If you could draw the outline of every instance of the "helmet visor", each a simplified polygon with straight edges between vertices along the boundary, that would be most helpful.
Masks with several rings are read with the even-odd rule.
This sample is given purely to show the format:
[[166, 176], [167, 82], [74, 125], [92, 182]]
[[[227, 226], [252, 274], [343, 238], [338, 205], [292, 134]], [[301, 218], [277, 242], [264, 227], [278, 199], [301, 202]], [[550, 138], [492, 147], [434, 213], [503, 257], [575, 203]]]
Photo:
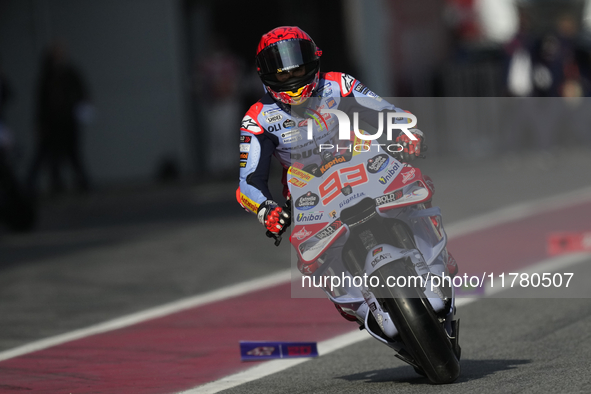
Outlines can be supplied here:
[[268, 74], [288, 71], [302, 65], [318, 59], [316, 52], [316, 45], [310, 41], [299, 39], [291, 39], [287, 40], [283, 40], [269, 46], [261, 51], [257, 56], [257, 66], [259, 69], [259, 74]]
[[[300, 88], [312, 82], [319, 70], [319, 61], [315, 61], [295, 68], [291, 68], [289, 72], [264, 74], [260, 75], [261, 79], [265, 85], [278, 92], [283, 91], [296, 91]], [[281, 74], [289, 74], [288, 80], [281, 78]]]

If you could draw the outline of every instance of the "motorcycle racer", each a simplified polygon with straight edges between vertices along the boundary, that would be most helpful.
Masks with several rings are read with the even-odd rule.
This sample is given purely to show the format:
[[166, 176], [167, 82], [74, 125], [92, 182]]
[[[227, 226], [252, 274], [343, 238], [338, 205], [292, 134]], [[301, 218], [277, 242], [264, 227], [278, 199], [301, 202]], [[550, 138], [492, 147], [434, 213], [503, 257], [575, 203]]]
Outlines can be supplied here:
[[[338, 143], [338, 124], [336, 115], [318, 113], [320, 109], [337, 109], [347, 112], [354, 111], [359, 113], [359, 118], [373, 127], [378, 127], [378, 117], [374, 114], [381, 111], [406, 112], [378, 96], [354, 77], [345, 73], [320, 71], [320, 59], [322, 52], [308, 34], [297, 26], [282, 26], [274, 29], [263, 35], [258, 45], [255, 58], [257, 70], [266, 91], [265, 95], [246, 112], [240, 127], [240, 166], [239, 187], [236, 192], [237, 201], [244, 209], [257, 215], [259, 221], [267, 229], [269, 237], [281, 235], [291, 223], [291, 216], [287, 183], [287, 169], [291, 166], [314, 174], [326, 171], [339, 156]], [[402, 132], [396, 137], [397, 151], [387, 151], [399, 160], [407, 163], [421, 156], [425, 149], [423, 133], [417, 129], [410, 129], [415, 139]], [[272, 155], [276, 157], [284, 168], [283, 176], [284, 196], [289, 203], [282, 207], [274, 199], [269, 190], [268, 182]], [[311, 141], [305, 138], [308, 119], [313, 119], [314, 137]], [[452, 275], [457, 273], [457, 265], [447, 265]], [[408, 123], [407, 117], [396, 118], [396, 123]], [[331, 150], [321, 150], [319, 146], [338, 146]], [[449, 262], [456, 262], [450, 257]]]
[[[339, 108], [339, 99], [345, 97], [373, 99], [371, 108], [361, 100], [355, 100], [361, 119], [377, 127], [375, 113], [381, 110], [404, 111], [380, 98], [352, 76], [337, 72], [320, 73], [320, 57], [322, 53], [309, 35], [299, 28], [287, 26], [275, 28], [263, 36], [257, 49], [256, 62], [258, 72], [267, 92], [263, 97], [248, 110], [242, 121], [240, 132], [240, 187], [237, 192], [238, 201], [244, 208], [257, 214], [262, 224], [270, 218], [269, 231], [278, 234], [288, 225], [287, 219], [273, 199], [267, 185], [271, 157], [276, 156], [285, 169], [296, 162], [303, 167], [313, 163], [319, 165], [323, 162], [317, 145], [334, 141], [338, 129], [333, 116], [327, 116], [320, 126], [320, 135], [313, 141], [301, 140], [302, 129], [297, 129], [307, 117], [303, 110], [304, 103], [312, 97], [319, 98], [327, 108]], [[406, 136], [397, 138], [406, 146], [403, 153], [407, 162], [421, 154], [422, 134], [417, 128], [412, 132], [419, 137], [414, 142]], [[273, 211], [283, 218], [283, 223], [275, 224], [275, 215], [268, 216]], [[374, 106], [378, 99], [380, 107]]]

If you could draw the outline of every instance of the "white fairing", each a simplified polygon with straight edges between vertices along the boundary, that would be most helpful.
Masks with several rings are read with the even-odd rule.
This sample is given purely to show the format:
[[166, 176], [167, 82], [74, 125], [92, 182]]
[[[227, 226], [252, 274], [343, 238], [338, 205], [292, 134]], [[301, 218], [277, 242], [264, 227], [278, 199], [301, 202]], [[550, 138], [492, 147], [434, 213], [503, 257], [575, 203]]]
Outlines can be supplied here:
[[[299, 259], [307, 264], [317, 263], [317, 269], [308, 275], [320, 276], [331, 275], [353, 279], [353, 275], [348, 270], [342, 260], [343, 248], [352, 233], [348, 225], [341, 221], [341, 211], [371, 197], [376, 203], [376, 213], [383, 218], [401, 221], [408, 226], [414, 238], [416, 249], [402, 249], [386, 243], [369, 246], [363, 265], [363, 276], [369, 279], [376, 270], [401, 259], [409, 259], [414, 266], [417, 278], [422, 280], [425, 295], [435, 311], [453, 318], [453, 287], [451, 287], [451, 303], [439, 287], [431, 288], [431, 276], [448, 274], [446, 268], [447, 254], [446, 249], [447, 237], [443, 228], [440, 210], [436, 207], [426, 209], [423, 203], [431, 198], [432, 189], [427, 187], [428, 182], [420, 176], [419, 170], [410, 169], [391, 157], [380, 161], [381, 165], [372, 165], [379, 156], [354, 153], [346, 162], [335, 164], [321, 177], [304, 177], [296, 171], [287, 175], [293, 202], [308, 195], [320, 196], [315, 201], [314, 212], [325, 212], [316, 221], [304, 223], [307, 229], [314, 225], [319, 229], [314, 232], [303, 232], [303, 222], [296, 222], [294, 233], [301, 235], [303, 239], [295, 246]], [[368, 320], [370, 312], [384, 334], [391, 339], [399, 334], [388, 313], [384, 311], [372, 292], [370, 283], [356, 283], [352, 280], [334, 289], [323, 288], [329, 299], [343, 307], [348, 313], [355, 314], [360, 323], [364, 323], [369, 331]], [[331, 187], [335, 171], [343, 182], [353, 183], [352, 190], [341, 194], [339, 190]], [[307, 215], [309, 211], [294, 206], [295, 215], [303, 212]], [[379, 340], [385, 341], [378, 333], [370, 333]], [[329, 213], [331, 222], [325, 219]], [[296, 185], [290, 184], [293, 177]], [[445, 293], [450, 297], [450, 289]]]
[[[403, 259], [407, 258], [411, 260], [416, 271], [416, 280], [426, 284], [424, 292], [436, 312], [440, 312], [444, 309], [445, 305], [440, 292], [431, 290], [431, 280], [429, 274], [441, 275], [441, 268], [439, 264], [427, 265], [420, 252], [415, 249], [402, 249], [386, 244], [380, 244], [371, 249], [367, 255], [365, 265], [365, 271], [369, 277], [376, 271], [382, 267], [397, 260]], [[394, 277], [392, 282], [395, 283]]]
[[[368, 309], [372, 313], [374, 318], [378, 324], [380, 328], [388, 337], [393, 338], [399, 333], [393, 322], [388, 312], [384, 311], [372, 292], [367, 291], [363, 293], [367, 297], [364, 305], [368, 306], [363, 310], [367, 315]], [[363, 321], [365, 321], [367, 327], [367, 316], [363, 315]]]

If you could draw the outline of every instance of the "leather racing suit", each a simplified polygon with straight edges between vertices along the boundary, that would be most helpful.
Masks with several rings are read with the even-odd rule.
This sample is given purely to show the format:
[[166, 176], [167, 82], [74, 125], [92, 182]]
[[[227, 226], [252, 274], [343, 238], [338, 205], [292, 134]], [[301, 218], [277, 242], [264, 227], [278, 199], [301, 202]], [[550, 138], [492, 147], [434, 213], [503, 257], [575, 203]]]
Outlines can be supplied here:
[[[300, 106], [289, 106], [275, 100], [267, 93], [245, 113], [240, 130], [240, 182], [236, 197], [240, 205], [247, 210], [256, 214], [261, 203], [274, 199], [268, 187], [268, 180], [272, 156], [276, 157], [284, 168], [283, 182], [284, 186], [284, 197], [287, 197], [286, 170], [293, 165], [300, 168], [308, 168], [315, 165], [322, 170], [323, 158], [319, 145], [328, 146], [341, 147], [345, 141], [338, 141], [338, 122], [335, 114], [319, 114], [320, 109], [339, 109], [348, 114], [354, 111], [359, 113], [359, 118], [373, 127], [378, 127], [377, 111], [406, 112], [382, 99], [349, 74], [337, 72], [320, 73], [319, 85], [313, 96]], [[313, 118], [313, 140], [306, 139], [308, 117]], [[397, 118], [396, 123], [409, 122], [406, 118]]]

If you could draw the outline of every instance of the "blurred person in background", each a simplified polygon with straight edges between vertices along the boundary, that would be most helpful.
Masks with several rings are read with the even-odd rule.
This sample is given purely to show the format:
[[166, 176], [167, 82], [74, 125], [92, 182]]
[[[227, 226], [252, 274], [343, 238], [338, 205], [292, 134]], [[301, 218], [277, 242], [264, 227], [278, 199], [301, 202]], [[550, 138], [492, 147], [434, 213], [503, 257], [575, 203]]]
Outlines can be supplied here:
[[14, 145], [12, 134], [9, 129], [6, 122], [6, 109], [7, 103], [13, 98], [13, 92], [0, 64], [0, 222], [5, 223], [12, 231], [27, 231], [32, 228], [36, 220], [36, 210], [33, 201], [24, 191], [18, 180], [11, 162], [10, 156]]
[[[291, 165], [317, 176], [323, 175], [322, 167], [339, 155], [338, 151], [325, 151], [320, 153], [302, 139], [296, 126], [310, 117], [305, 112], [326, 106], [347, 111], [344, 97], [350, 97], [348, 110], [354, 110], [359, 113], [359, 117], [374, 127], [378, 128], [376, 111], [386, 110], [400, 112], [405, 112], [379, 97], [363, 84], [348, 74], [337, 72], [320, 73], [320, 59], [322, 52], [307, 33], [295, 26], [282, 26], [274, 29], [262, 36], [257, 49], [256, 60], [257, 70], [267, 92], [259, 101], [250, 107], [243, 119], [240, 130], [240, 163], [239, 186], [236, 195], [239, 204], [248, 212], [254, 213], [270, 237], [279, 237], [291, 223], [291, 201], [287, 184], [287, 170]], [[420, 156], [425, 149], [422, 132], [417, 129], [410, 129], [417, 139], [412, 140], [401, 131], [395, 142], [405, 147], [402, 152], [392, 154], [402, 161], [407, 163]], [[283, 194], [288, 202], [282, 207], [274, 199], [269, 189], [268, 182], [272, 156], [276, 157], [283, 167]], [[318, 145], [330, 143], [334, 147], [338, 131], [338, 123], [329, 116], [326, 120], [325, 132], [313, 141]], [[457, 274], [458, 268], [454, 258], [445, 251], [439, 264], [446, 265], [450, 276]], [[356, 321], [360, 317], [346, 312], [334, 304], [347, 320]], [[308, 266], [299, 269], [313, 275], [315, 268]], [[400, 118], [399, 123], [406, 122], [406, 118]], [[322, 107], [319, 100], [324, 100]]]
[[534, 95], [541, 97], [563, 97], [565, 94], [583, 96], [583, 89], [581, 75], [577, 62], [576, 49], [576, 43], [578, 36], [578, 28], [577, 23], [572, 15], [564, 14], [557, 19], [555, 29], [544, 34], [540, 37], [534, 49], [533, 58], [533, 65]]
[[445, 0], [443, 19], [448, 27], [450, 33], [452, 56], [456, 62], [469, 60], [471, 56], [471, 47], [482, 38], [482, 34], [481, 29], [478, 23], [475, 7], [476, 0]]
[[10, 167], [9, 157], [10, 151], [13, 145], [13, 140], [12, 135], [6, 123], [6, 111], [7, 105], [13, 96], [12, 89], [5, 74], [4, 73], [0, 63], [0, 189], [5, 190], [13, 185], [12, 179], [13, 179], [12, 169]]
[[515, 34], [504, 47], [505, 62], [504, 66], [505, 86], [505, 94], [511, 97], [525, 97], [533, 95], [532, 56], [535, 39], [530, 30], [530, 25], [528, 17], [523, 7], [517, 7], [518, 21], [517, 31]]
[[2, 69], [2, 65], [0, 63], [0, 124], [5, 124], [5, 113], [6, 103], [11, 99], [12, 95], [12, 89]]
[[581, 45], [580, 37], [581, 31], [578, 23], [573, 14], [562, 14], [557, 21], [557, 36], [563, 52], [564, 59], [562, 69], [562, 76], [559, 94], [563, 97], [588, 97], [591, 93], [589, 54], [589, 50]]
[[48, 48], [43, 57], [40, 76], [37, 88], [36, 131], [37, 142], [36, 151], [28, 175], [28, 184], [33, 193], [37, 188], [37, 178], [42, 167], [47, 166], [50, 173], [50, 190], [53, 195], [64, 192], [65, 187], [62, 175], [62, 168], [65, 163], [70, 164], [74, 174], [76, 189], [81, 192], [87, 192], [89, 188], [89, 182], [83, 161], [80, 146], [81, 123], [88, 118], [89, 106], [89, 97], [87, 87], [80, 73], [69, 61], [64, 42], [55, 42]]
[[[533, 148], [540, 154], [539, 159], [540, 163], [551, 163], [557, 147], [570, 138], [577, 138], [583, 142], [587, 142], [584, 133], [578, 136], [564, 136], [564, 127], [558, 127], [564, 114], [563, 101], [553, 100], [537, 100], [532, 97], [585, 97], [591, 95], [591, 86], [589, 80], [589, 52], [580, 45], [580, 29], [574, 15], [570, 13], [560, 13], [555, 20], [553, 29], [534, 34], [530, 27], [527, 8], [519, 7], [519, 31], [505, 48], [506, 58], [505, 79], [507, 95], [511, 97], [530, 97], [530, 99], [514, 101], [515, 109], [512, 120], [504, 138], [505, 144], [514, 156], [524, 148]], [[580, 129], [579, 125], [575, 125], [575, 129]]]
[[199, 137], [201, 141], [205, 140], [210, 155], [207, 159], [208, 173], [218, 176], [231, 175], [237, 162], [233, 145], [235, 141], [235, 126], [240, 120], [240, 113], [242, 90], [242, 83], [244, 79], [244, 67], [239, 57], [232, 52], [224, 38], [217, 33], [208, 57], [197, 63], [195, 91], [203, 104], [205, 114], [206, 130], [215, 130], [215, 139], [206, 134]]
[[529, 96], [540, 97], [583, 97], [591, 94], [589, 62], [589, 53], [579, 43], [580, 29], [574, 15], [567, 13], [562, 14], [555, 20], [555, 29], [536, 35], [530, 31], [526, 9], [519, 7], [519, 28], [516, 34], [505, 47], [507, 65], [505, 74], [506, 78], [507, 94], [514, 97], [525, 97]]

